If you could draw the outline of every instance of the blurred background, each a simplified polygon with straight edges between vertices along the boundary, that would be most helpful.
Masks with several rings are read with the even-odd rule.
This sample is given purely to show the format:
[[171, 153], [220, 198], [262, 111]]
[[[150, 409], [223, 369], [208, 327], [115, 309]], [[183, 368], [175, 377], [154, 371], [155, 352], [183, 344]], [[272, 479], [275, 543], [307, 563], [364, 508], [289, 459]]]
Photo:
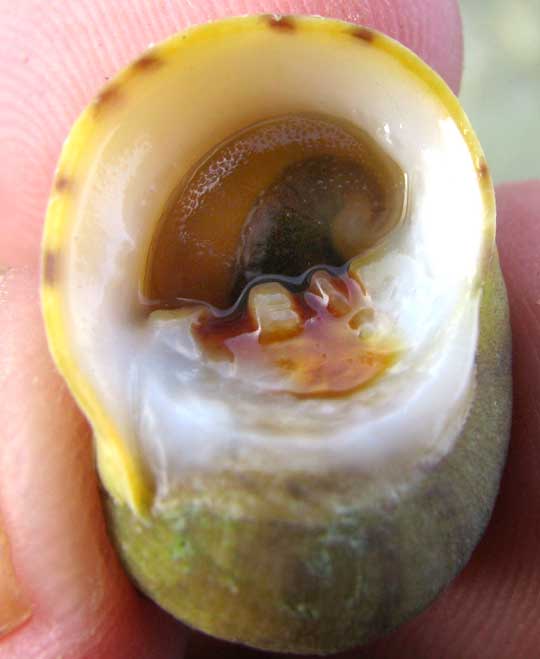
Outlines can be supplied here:
[[461, 100], [484, 148], [495, 182], [540, 177], [540, 0], [460, 0], [463, 18], [465, 42], [465, 70], [461, 95]]

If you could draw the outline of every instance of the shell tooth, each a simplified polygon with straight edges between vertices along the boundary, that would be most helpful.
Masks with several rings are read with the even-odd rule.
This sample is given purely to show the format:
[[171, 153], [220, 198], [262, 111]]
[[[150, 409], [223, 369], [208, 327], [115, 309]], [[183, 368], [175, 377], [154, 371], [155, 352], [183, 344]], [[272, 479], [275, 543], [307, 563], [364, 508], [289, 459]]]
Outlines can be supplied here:
[[361, 275], [361, 259], [354, 259], [350, 264], [348, 270], [348, 274], [351, 279], [359, 286], [361, 293], [365, 300], [371, 303], [371, 299]]
[[331, 314], [335, 316], [342, 316], [350, 312], [352, 308], [346, 290], [340, 289], [338, 286], [337, 280], [328, 273], [323, 271], [318, 271], [312, 276], [309, 291], [322, 298], [326, 307]]
[[249, 293], [248, 306], [248, 312], [259, 329], [259, 342], [268, 343], [285, 339], [294, 336], [302, 330], [302, 320], [295, 308], [294, 298], [286, 288], [277, 282], [270, 282], [254, 286]]
[[392, 332], [392, 324], [387, 315], [371, 307], [366, 307], [356, 312], [348, 321], [349, 328], [354, 331], [363, 343], [372, 347], [384, 341], [385, 337], [390, 336]]
[[371, 307], [365, 307], [354, 314], [349, 321], [349, 327], [353, 330], [360, 330], [360, 328], [368, 323], [374, 323], [376, 311]]

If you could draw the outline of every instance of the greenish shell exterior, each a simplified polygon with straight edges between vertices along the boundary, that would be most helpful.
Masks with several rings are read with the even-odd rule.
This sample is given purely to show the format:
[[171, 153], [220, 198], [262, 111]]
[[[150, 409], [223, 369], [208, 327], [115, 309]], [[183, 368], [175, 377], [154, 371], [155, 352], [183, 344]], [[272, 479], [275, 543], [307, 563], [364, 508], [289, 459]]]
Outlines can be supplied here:
[[192, 479], [168, 506], [144, 519], [107, 497], [107, 508], [111, 531], [124, 563], [142, 590], [184, 622], [217, 637], [275, 651], [327, 654], [362, 644], [389, 631], [424, 608], [464, 566], [487, 525], [495, 500], [506, 455], [511, 416], [511, 341], [505, 288], [496, 256], [484, 286], [477, 360], [477, 392], [468, 420], [451, 453], [424, 474], [409, 488], [391, 500], [374, 491], [355, 473], [337, 473], [318, 480], [299, 473], [293, 480], [254, 473]]

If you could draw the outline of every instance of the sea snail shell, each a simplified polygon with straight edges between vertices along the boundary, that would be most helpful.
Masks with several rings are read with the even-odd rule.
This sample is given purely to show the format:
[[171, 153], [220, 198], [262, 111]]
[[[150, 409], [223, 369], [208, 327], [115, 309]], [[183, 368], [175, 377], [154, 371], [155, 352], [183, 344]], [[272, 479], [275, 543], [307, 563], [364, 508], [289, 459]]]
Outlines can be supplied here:
[[48, 209], [43, 244], [42, 302], [49, 344], [57, 365], [94, 430], [99, 471], [105, 488], [110, 527], [125, 565], [143, 591], [183, 621], [216, 636], [274, 650], [324, 654], [363, 643], [391, 629], [426, 606], [466, 562], [489, 518], [504, 461], [510, 421], [510, 342], [505, 292], [494, 247], [495, 211], [492, 185], [482, 150], [458, 102], [439, 77], [403, 46], [372, 30], [321, 18], [255, 16], [221, 21], [191, 29], [153, 48], [116, 77], [79, 117], [63, 148]]

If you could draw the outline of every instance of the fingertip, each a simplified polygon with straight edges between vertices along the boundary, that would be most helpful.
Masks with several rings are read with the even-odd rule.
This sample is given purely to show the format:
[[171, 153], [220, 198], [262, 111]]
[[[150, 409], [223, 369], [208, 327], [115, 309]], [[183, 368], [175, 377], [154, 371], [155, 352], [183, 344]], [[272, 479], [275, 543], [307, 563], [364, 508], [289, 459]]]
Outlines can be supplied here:
[[2, 380], [2, 394], [0, 398], [0, 474], [9, 476], [0, 482], [0, 505], [14, 570], [32, 605], [32, 619], [0, 642], [0, 659], [52, 659], [59, 656], [81, 659], [88, 657], [139, 659], [156, 656], [177, 659], [184, 642], [185, 630], [137, 593], [122, 569], [108, 538], [95, 471], [90, 430], [50, 360], [41, 320], [37, 291], [38, 275], [32, 269], [7, 271], [0, 283], [0, 326], [3, 332], [0, 347], [0, 376]]
[[31, 617], [32, 609], [31, 603], [20, 583], [15, 571], [11, 557], [9, 542], [6, 533], [4, 532], [1, 517], [0, 520], [0, 640], [20, 627]]
[[520, 225], [525, 227], [532, 223], [538, 225], [540, 213], [540, 180], [527, 180], [518, 182], [509, 182], [498, 185], [496, 191], [498, 218], [498, 234], [500, 238], [499, 247], [505, 250], [505, 243]]
[[521, 467], [528, 476], [527, 482], [540, 507], [540, 472], [534, 470], [535, 463], [540, 461], [540, 448], [531, 440], [540, 434], [540, 409], [538, 405], [540, 398], [540, 180], [504, 184], [497, 187], [497, 243], [508, 292], [513, 337], [514, 381], [514, 425], [513, 444], [528, 447], [516, 456], [516, 460], [523, 456], [524, 463]]
[[530, 322], [536, 319], [536, 327], [540, 339], [540, 180], [531, 180], [523, 182], [501, 184], [496, 190], [497, 208], [497, 241], [501, 262], [509, 293], [511, 310], [517, 331], [521, 331], [522, 315], [529, 319], [528, 330], [532, 329]]

